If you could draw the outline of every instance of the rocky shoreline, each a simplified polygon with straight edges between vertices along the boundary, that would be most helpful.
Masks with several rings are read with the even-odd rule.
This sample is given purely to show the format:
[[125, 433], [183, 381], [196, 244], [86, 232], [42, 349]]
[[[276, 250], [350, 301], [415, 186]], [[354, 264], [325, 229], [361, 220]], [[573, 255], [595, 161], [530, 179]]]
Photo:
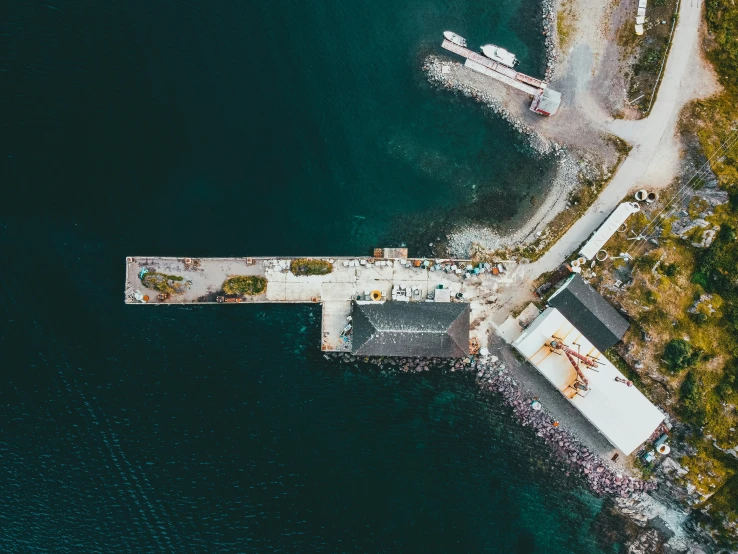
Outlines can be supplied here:
[[542, 155], [555, 154], [561, 150], [562, 146], [556, 142], [548, 139], [516, 118], [503, 104], [499, 99], [495, 98], [490, 94], [467, 85], [454, 78], [454, 72], [464, 68], [463, 64], [433, 55], [429, 55], [425, 59], [422, 67], [425, 72], [430, 83], [455, 92], [480, 103], [505, 120], [518, 132], [525, 136], [531, 147], [537, 154]]
[[556, 26], [557, 16], [555, 0], [543, 0], [541, 4], [542, 6], [542, 21], [544, 40], [546, 55], [546, 67], [544, 71], [544, 80], [548, 82], [552, 81], [558, 59], [558, 46]]
[[497, 229], [482, 225], [468, 225], [457, 228], [450, 238], [448, 248], [454, 255], [469, 256], [476, 245], [487, 251], [492, 251], [520, 246], [535, 238], [535, 234], [544, 230], [546, 226], [557, 213], [565, 208], [570, 195], [581, 183], [581, 172], [591, 173], [588, 163], [574, 155], [560, 144], [547, 138], [518, 119], [504, 106], [503, 102], [489, 93], [462, 82], [455, 75], [466, 68], [460, 63], [433, 55], [425, 57], [423, 68], [430, 83], [476, 101], [509, 123], [513, 129], [522, 135], [536, 156], [554, 156], [557, 166], [555, 176], [548, 186], [542, 202], [539, 203], [534, 212], [520, 227], [513, 223], [511, 229], [506, 229], [504, 233]]
[[[557, 457], [569, 465], [571, 471], [580, 474], [593, 492], [623, 499], [638, 500], [641, 494], [657, 487], [656, 481], [646, 481], [614, 473], [604, 461], [592, 452], [570, 433], [559, 426], [557, 422], [542, 409], [536, 409], [532, 398], [518, 384], [502, 362], [495, 356], [465, 359], [461, 361], [436, 358], [365, 358], [338, 353], [325, 356], [346, 363], [366, 363], [374, 365], [386, 372], [421, 373], [435, 368], [453, 372], [458, 371], [474, 373], [477, 385], [484, 391], [497, 394], [507, 406], [511, 407], [516, 420], [523, 425], [534, 429], [537, 436], [543, 439]], [[646, 517], [631, 508], [631, 518], [645, 522]], [[636, 502], [628, 502], [628, 506], [634, 506]]]
[[359, 367], [363, 364], [373, 366], [383, 374], [404, 373], [423, 373], [432, 369], [451, 372], [465, 372], [471, 374], [482, 391], [495, 395], [511, 408], [516, 420], [524, 426], [533, 428], [561, 464], [568, 469], [567, 475], [577, 475], [583, 479], [591, 491], [600, 496], [612, 499], [616, 511], [633, 524], [629, 540], [625, 546], [627, 554], [644, 554], [657, 551], [676, 553], [706, 554], [705, 545], [711, 542], [710, 538], [690, 521], [690, 515], [671, 501], [671, 490], [679, 473], [669, 474], [668, 468], [681, 467], [669, 458], [668, 466], [658, 468], [655, 479], [643, 480], [616, 473], [604, 460], [590, 450], [573, 434], [559, 426], [543, 407], [534, 406], [534, 397], [518, 383], [504, 361], [495, 356], [465, 358], [461, 360], [451, 360], [440, 358], [370, 358], [341, 353], [324, 354], [327, 359]]
[[588, 177], [590, 173], [588, 165], [570, 155], [568, 151], [562, 149], [556, 159], [557, 166], [555, 174], [543, 196], [532, 214], [526, 218], [524, 223], [507, 222], [509, 228], [501, 229], [480, 224], [461, 224], [456, 227], [448, 238], [448, 250], [458, 257], [469, 256], [478, 252], [487, 253], [525, 245], [539, 239], [539, 247], [543, 247], [547, 239], [545, 235], [548, 224], [563, 210], [570, 206], [569, 200], [572, 192], [580, 186], [583, 175]]

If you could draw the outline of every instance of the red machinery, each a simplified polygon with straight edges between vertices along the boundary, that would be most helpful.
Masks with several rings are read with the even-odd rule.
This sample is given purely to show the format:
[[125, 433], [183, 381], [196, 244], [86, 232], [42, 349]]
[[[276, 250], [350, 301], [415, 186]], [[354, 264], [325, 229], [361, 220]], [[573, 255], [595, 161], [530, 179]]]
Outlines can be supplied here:
[[578, 360], [580, 361], [590, 368], [595, 368], [600, 364], [599, 360], [590, 356], [583, 355], [564, 344], [562, 340], [555, 338], [549, 344], [554, 351], [563, 351], [566, 356], [574, 368], [585, 387], [585, 389], [588, 389], [589, 382], [579, 366]]

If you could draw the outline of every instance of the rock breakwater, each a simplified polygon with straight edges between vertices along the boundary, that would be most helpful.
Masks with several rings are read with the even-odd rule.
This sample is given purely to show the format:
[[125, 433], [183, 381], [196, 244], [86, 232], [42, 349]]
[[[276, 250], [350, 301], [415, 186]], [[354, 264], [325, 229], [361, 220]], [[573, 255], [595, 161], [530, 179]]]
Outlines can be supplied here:
[[552, 81], [558, 59], [558, 44], [556, 24], [557, 22], [557, 14], [555, 0], [543, 0], [542, 5], [542, 21], [544, 40], [546, 55], [546, 67], [544, 71], [544, 80], [548, 82]]
[[346, 363], [362, 363], [371, 364], [387, 372], [420, 373], [434, 368], [452, 372], [461, 371], [474, 374], [476, 384], [484, 391], [495, 394], [509, 406], [518, 422], [535, 430], [537, 436], [545, 442], [556, 456], [570, 467], [571, 471], [581, 475], [592, 491], [621, 498], [635, 498], [647, 491], [655, 489], [658, 484], [654, 481], [645, 481], [613, 472], [606, 463], [554, 420], [539, 404], [534, 404], [534, 400], [515, 380], [504, 364], [495, 355], [484, 358], [467, 358], [463, 360], [450, 360], [439, 358], [368, 358], [336, 353], [325, 356]]

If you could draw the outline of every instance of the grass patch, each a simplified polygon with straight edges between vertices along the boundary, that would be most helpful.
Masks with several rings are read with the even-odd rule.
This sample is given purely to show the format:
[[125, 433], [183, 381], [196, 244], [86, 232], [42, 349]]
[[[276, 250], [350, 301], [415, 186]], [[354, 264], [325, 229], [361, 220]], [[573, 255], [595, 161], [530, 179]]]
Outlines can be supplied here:
[[727, 479], [735, 474], [735, 470], [724, 464], [722, 460], [717, 459], [711, 450], [707, 445], [699, 444], [695, 455], [682, 457], [679, 463], [689, 469], [689, 473], [685, 476], [696, 488], [697, 492], [704, 496], [708, 497], [714, 494], [719, 486], [725, 483]]
[[148, 271], [141, 280], [143, 285], [148, 288], [166, 294], [177, 294], [183, 292], [185, 287], [183, 283], [183, 277], [176, 275], [169, 275], [152, 271]]
[[638, 387], [641, 388], [642, 382], [640, 375], [632, 369], [630, 365], [624, 360], [613, 346], [603, 353], [606, 358], [622, 373]]
[[575, 30], [576, 22], [576, 15], [574, 11], [573, 3], [565, 0], [561, 5], [561, 6], [557, 13], [557, 33], [559, 41], [559, 48], [563, 51], [568, 44], [571, 37]]
[[[708, 54], [724, 87], [719, 95], [692, 103], [685, 114], [682, 132], [697, 137], [703, 156], [708, 159], [721, 187], [730, 193], [731, 203], [716, 208], [708, 220], [722, 227], [709, 249], [698, 249], [670, 235], [670, 222], [665, 222], [658, 246], [629, 266], [633, 282], [624, 290], [609, 287], [621, 271], [602, 267], [598, 272], [600, 291], [624, 307], [634, 324], [626, 336], [625, 358], [642, 362], [644, 379], [651, 376], [666, 388], [660, 402], [694, 430], [692, 442], [697, 451], [695, 455], [682, 458], [681, 463], [690, 470], [682, 479], [703, 496], [699, 509], [700, 524], [728, 550], [738, 545], [738, 461], [718, 449], [733, 448], [738, 442], [738, 283], [736, 276], [738, 262], [738, 148], [718, 152], [719, 147], [733, 134], [738, 120], [738, 4], [732, 0], [711, 0], [705, 4], [712, 47]], [[610, 252], [626, 251], [628, 234], [615, 234], [605, 248]], [[696, 200], [686, 208], [692, 219], [708, 209], [705, 203]], [[627, 224], [637, 232], [644, 222], [635, 223], [642, 214], [635, 214]], [[658, 393], [658, 387], [649, 387], [649, 392]], [[643, 63], [655, 63], [655, 59], [644, 59]], [[701, 352], [699, 359], [694, 359], [696, 352]]]
[[633, 459], [633, 465], [640, 473], [642, 479], [647, 480], [654, 475], [654, 470], [653, 463], [649, 463], [644, 461], [639, 455]]
[[622, 38], [618, 41], [625, 47], [632, 62], [628, 74], [628, 97], [631, 103], [630, 107], [637, 109], [637, 116], [644, 117], [648, 114], [658, 92], [659, 78], [664, 61], [670, 49], [670, 41], [674, 22], [677, 16], [676, 12], [677, 0], [658, 0], [649, 3], [646, 13], [647, 19], [644, 27], [645, 31], [643, 36], [635, 36], [633, 26], [637, 8], [637, 3], [633, 4], [632, 17], [628, 17], [624, 23], [621, 32]]
[[290, 265], [290, 271], [297, 276], [322, 275], [330, 274], [333, 270], [333, 265], [329, 262], [323, 260], [303, 258], [293, 260]]
[[702, 497], [702, 502], [694, 506], [703, 513], [697, 519], [701, 526], [707, 528], [720, 547], [733, 551], [738, 541], [735, 529], [738, 522], [738, 505], [735, 501], [738, 496], [738, 465], [732, 457], [723, 453], [704, 442], [697, 442], [695, 455], [683, 457], [679, 462], [690, 471], [680, 479], [683, 485], [691, 484]]
[[261, 276], [232, 276], [227, 278], [222, 287], [225, 293], [231, 295], [254, 295], [262, 293], [266, 290], [267, 284], [267, 279]]
[[709, 500], [712, 513], [722, 514], [722, 518], [718, 519], [717, 524], [717, 538], [719, 545], [725, 548], [730, 548], [735, 546], [735, 542], [734, 527], [738, 521], [738, 503], [735, 501], [738, 497], [738, 474], [734, 470], [730, 470], [732, 475], [726, 477], [724, 481]]

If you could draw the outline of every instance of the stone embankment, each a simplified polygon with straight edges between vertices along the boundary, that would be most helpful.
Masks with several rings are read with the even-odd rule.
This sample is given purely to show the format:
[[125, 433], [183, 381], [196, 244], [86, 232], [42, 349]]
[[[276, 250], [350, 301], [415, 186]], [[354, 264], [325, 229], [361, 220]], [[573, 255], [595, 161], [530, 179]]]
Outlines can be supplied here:
[[338, 359], [345, 363], [370, 363], [387, 372], [398, 371], [408, 373], [419, 373], [439, 368], [451, 371], [464, 371], [476, 374], [476, 382], [481, 389], [499, 395], [512, 410], [516, 418], [522, 425], [531, 427], [536, 431], [536, 435], [545, 441], [557, 456], [571, 467], [572, 471], [581, 474], [594, 492], [624, 498], [633, 498], [644, 492], [655, 489], [658, 484], [654, 481], [645, 481], [614, 473], [603, 460], [592, 452], [570, 433], [558, 426], [557, 422], [542, 409], [537, 410], [533, 408], [533, 399], [516, 383], [504, 364], [495, 355], [476, 359], [468, 358], [461, 361], [450, 361], [438, 358], [423, 359], [417, 358], [367, 358], [357, 357], [346, 354], [335, 353], [325, 356]]
[[544, 80], [550, 82], [553, 78], [556, 65], [558, 61], [558, 45], [556, 32], [557, 16], [556, 8], [554, 0], [543, 0], [542, 5], [542, 22], [546, 55], [546, 67], [544, 73]]

